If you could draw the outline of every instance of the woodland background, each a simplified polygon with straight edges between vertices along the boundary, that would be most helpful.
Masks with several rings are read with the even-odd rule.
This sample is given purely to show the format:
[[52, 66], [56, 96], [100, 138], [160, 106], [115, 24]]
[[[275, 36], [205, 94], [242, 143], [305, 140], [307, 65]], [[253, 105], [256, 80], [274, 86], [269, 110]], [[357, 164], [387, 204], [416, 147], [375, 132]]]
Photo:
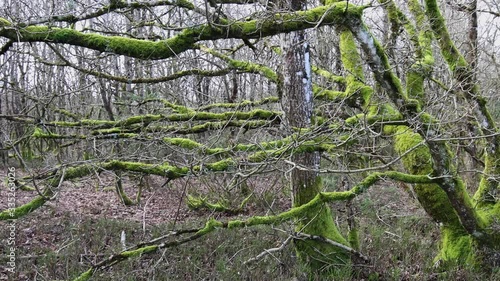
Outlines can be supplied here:
[[259, 1], [253, 0], [161, 1], [12, 1], [0, 0], [0, 154], [3, 165], [0, 175], [8, 181], [8, 168], [16, 168], [16, 210], [8, 210], [8, 188], [0, 189], [2, 253], [8, 253], [6, 225], [16, 218], [16, 273], [10, 273], [5, 266], [9, 257], [0, 256], [0, 278], [11, 280], [499, 280], [500, 276], [500, 130], [500, 4], [496, 1]]

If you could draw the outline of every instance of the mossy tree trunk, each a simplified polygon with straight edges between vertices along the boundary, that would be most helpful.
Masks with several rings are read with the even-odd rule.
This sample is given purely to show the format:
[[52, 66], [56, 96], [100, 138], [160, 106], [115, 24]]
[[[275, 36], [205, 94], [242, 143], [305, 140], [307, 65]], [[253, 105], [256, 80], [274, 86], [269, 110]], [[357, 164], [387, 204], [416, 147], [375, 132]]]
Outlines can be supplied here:
[[[313, 113], [313, 96], [309, 44], [305, 31], [298, 31], [284, 35], [284, 67], [283, 71], [284, 81], [284, 90], [282, 104], [288, 129], [296, 128], [300, 130], [309, 128], [311, 124], [311, 117]], [[349, 256], [344, 251], [324, 242], [313, 240], [296, 240], [295, 245], [298, 257], [309, 279], [324, 278], [335, 274], [349, 265]], [[292, 155], [291, 159], [300, 169], [296, 167], [291, 172], [291, 182], [293, 194], [293, 206], [297, 207], [310, 202], [323, 188], [321, 178], [317, 171], [320, 164], [320, 156], [318, 152], [306, 152]], [[296, 231], [327, 238], [343, 244], [347, 244], [334, 223], [329, 205], [321, 204], [296, 221]], [[294, 10], [301, 10], [304, 4], [299, 1], [293, 1], [290, 8]]]
[[[380, 45], [366, 32], [364, 27], [352, 28], [363, 48], [378, 81], [386, 89], [394, 103], [399, 107], [407, 120], [415, 119], [415, 123], [411, 128], [406, 126], [385, 126], [385, 132], [394, 135], [394, 145], [397, 152], [401, 155], [405, 169], [412, 174], [429, 176], [435, 179], [434, 184], [417, 184], [414, 189], [418, 199], [427, 213], [442, 225], [440, 250], [436, 260], [444, 264], [456, 264], [491, 268], [497, 266], [500, 261], [499, 249], [500, 239], [498, 228], [499, 206], [498, 200], [487, 200], [499, 189], [499, 185], [492, 175], [499, 174], [500, 154], [498, 130], [489, 113], [474, 77], [473, 70], [451, 40], [436, 1], [426, 0], [426, 13], [417, 1], [410, 1], [412, 11], [417, 19], [418, 30], [411, 26], [405, 27], [414, 38], [414, 43], [417, 50], [415, 63], [408, 71], [405, 92], [396, 76], [390, 70], [388, 59]], [[428, 98], [424, 85], [424, 80], [429, 78], [434, 62], [431, 46], [432, 34], [436, 37], [441, 53], [466, 99], [467, 103], [474, 109], [473, 113], [478, 121], [477, 127], [484, 138], [485, 162], [482, 178], [475, 196], [470, 196], [462, 176], [458, 171], [456, 160], [457, 156], [450, 148], [450, 142], [435, 139], [446, 135], [433, 117], [421, 108]], [[392, 17], [393, 22], [399, 19]], [[458, 94], [454, 89], [452, 94]]]

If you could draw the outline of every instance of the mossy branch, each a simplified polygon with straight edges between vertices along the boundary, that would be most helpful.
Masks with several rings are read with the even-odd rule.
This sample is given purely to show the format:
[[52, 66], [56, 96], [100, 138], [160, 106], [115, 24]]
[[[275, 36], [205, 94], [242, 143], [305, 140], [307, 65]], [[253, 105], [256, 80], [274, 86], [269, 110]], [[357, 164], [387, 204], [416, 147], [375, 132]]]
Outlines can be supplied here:
[[335, 75], [328, 71], [324, 69], [322, 69], [316, 66], [311, 66], [311, 68], [315, 74], [322, 76], [326, 78], [332, 82], [343, 84], [347, 83], [346, 82], [345, 78], [342, 76]]
[[307, 29], [323, 25], [341, 24], [350, 18], [360, 18], [364, 8], [341, 1], [332, 5], [318, 7], [304, 11], [273, 14], [263, 18], [254, 20], [229, 22], [221, 19], [221, 24], [216, 26], [209, 24], [204, 24], [187, 28], [178, 34], [168, 39], [157, 42], [153, 41], [127, 38], [116, 36], [106, 36], [93, 33], [85, 33], [69, 28], [60, 28], [44, 26], [28, 26], [21, 28], [0, 28], [0, 36], [19, 42], [45, 42], [74, 45], [103, 52], [108, 52], [143, 59], [163, 59], [172, 57], [187, 50], [195, 48], [195, 43], [205, 40], [213, 40], [229, 38], [254, 39], [275, 35], [281, 33]]
[[[140, 257], [140, 256], [154, 253], [161, 249], [164, 249], [184, 244], [198, 239], [211, 232], [221, 225], [220, 223], [214, 220], [209, 220], [203, 228], [176, 231], [151, 240], [147, 242], [143, 242], [136, 245], [117, 254], [112, 255], [108, 258], [101, 261], [102, 262], [97, 263], [73, 280], [88, 280], [98, 271], [109, 267], [133, 257]], [[160, 242], [172, 236], [177, 236], [194, 233], [187, 237], [181, 239], [164, 242]]]
[[49, 188], [47, 188], [42, 196], [38, 196], [31, 201], [15, 208], [5, 210], [0, 213], [0, 221], [5, 220], [11, 220], [18, 219], [34, 211], [45, 204], [49, 197], [53, 195]]
[[[357, 22], [353, 22], [348, 26], [360, 43], [366, 55], [369, 64], [379, 84], [386, 89], [388, 94], [391, 99], [401, 111], [404, 117], [409, 120], [415, 117], [419, 117], [422, 125], [418, 127], [418, 131], [421, 136], [428, 135], [429, 131], [434, 132], [440, 128], [432, 128], [429, 115], [422, 112], [418, 102], [408, 98], [406, 94], [402, 89], [400, 81], [392, 71], [387, 57], [383, 49], [378, 42], [373, 37], [362, 21]], [[484, 231], [484, 224], [478, 216], [476, 211], [468, 195], [464, 189], [464, 185], [456, 171], [453, 165], [451, 152], [446, 144], [441, 142], [427, 142], [433, 162], [433, 174], [441, 180], [437, 183], [445, 191], [449, 201], [460, 218], [461, 223], [468, 232], [473, 235], [482, 243], [487, 243], [488, 241]], [[414, 163], [415, 166], [421, 163]]]
[[[153, 122], [168, 121], [174, 122], [185, 121], [221, 120], [272, 120], [277, 118], [282, 115], [280, 112], [258, 109], [245, 112], [239, 111], [235, 111], [219, 113], [203, 112], [197, 112], [184, 108], [181, 113], [167, 115], [159, 114], [150, 114], [133, 116], [122, 120], [116, 121], [92, 119], [84, 119], [76, 122], [56, 121], [46, 123], [47, 126], [72, 127], [89, 127], [97, 129], [108, 129], [117, 127], [126, 129], [128, 127], [136, 125], [143, 127]], [[183, 108], [183, 106], [175, 106], [176, 109]]]
[[248, 61], [244, 61], [233, 59], [226, 55], [220, 53], [210, 48], [200, 45], [199, 48], [203, 51], [223, 60], [228, 63], [230, 67], [243, 71], [251, 73], [258, 73], [262, 75], [268, 79], [276, 83], [280, 83], [278, 76], [274, 70], [264, 65]]
[[62, 22], [73, 23], [98, 17], [109, 13], [116, 10], [125, 8], [134, 9], [141, 8], [145, 9], [160, 6], [175, 6], [190, 10], [194, 10], [195, 6], [189, 1], [185, 0], [175, 0], [171, 1], [165, 0], [150, 1], [146, 2], [132, 1], [115, 0], [113, 1], [109, 1], [109, 5], [105, 5], [98, 9], [89, 13], [77, 16], [73, 13], [60, 15], [55, 15], [42, 19], [34, 21], [30, 21], [29, 25], [40, 24], [50, 22]]
[[218, 131], [224, 128], [233, 127], [237, 127], [249, 130], [252, 129], [257, 129], [269, 127], [272, 127], [280, 123], [280, 117], [272, 120], [232, 120], [216, 122], [207, 122], [197, 125], [188, 124], [186, 125], [173, 125], [169, 126], [151, 125], [145, 128], [121, 128], [99, 129], [94, 130], [90, 133], [95, 136], [114, 134], [126, 134], [141, 131], [144, 133], [153, 133], [158, 132], [167, 133], [171, 132], [176, 134], [185, 135], [196, 134], [209, 131]]
[[429, 77], [434, 66], [434, 58], [431, 45], [433, 37], [432, 32], [425, 21], [425, 14], [419, 2], [415, 0], [409, 1], [410, 9], [416, 18], [417, 24], [421, 29], [418, 34], [410, 24], [406, 22], [405, 26], [413, 39], [412, 41], [416, 51], [416, 61], [410, 68], [407, 74], [407, 82], [406, 86], [408, 97], [418, 99], [422, 104], [425, 98], [424, 87], [424, 80]]
[[187, 200], [186, 201], [189, 208], [195, 210], [206, 209], [212, 211], [218, 212], [222, 212], [231, 215], [235, 215], [243, 212], [244, 211], [243, 206], [244, 208], [244, 204], [238, 208], [234, 208], [228, 207], [225, 203], [220, 201], [216, 203], [211, 203], [205, 198], [197, 196], [196, 197], [188, 194], [187, 196]]
[[256, 101], [245, 100], [237, 103], [217, 103], [211, 104], [204, 106], [199, 107], [197, 110], [199, 111], [203, 111], [210, 110], [216, 108], [237, 108], [250, 107], [263, 105], [272, 103], [276, 103], [280, 101], [278, 97], [269, 97]]
[[474, 78], [475, 76], [470, 66], [453, 42], [446, 26], [445, 21], [440, 11], [437, 1], [433, 0], [426, 0], [427, 15], [443, 57], [447, 63], [449, 68], [453, 73], [453, 77], [459, 82], [461, 89], [465, 94], [465, 96], [475, 109], [473, 112], [476, 117], [478, 126], [481, 130], [483, 136], [487, 135], [492, 136], [487, 138], [485, 158], [485, 166], [478, 191], [474, 197], [481, 204], [493, 204], [500, 201], [491, 198], [488, 194], [496, 194], [500, 193], [500, 186], [497, 181], [489, 175], [500, 174], [500, 137], [499, 130], [486, 105], [486, 100], [481, 94], [479, 87]]
[[169, 75], [158, 77], [140, 77], [134, 78], [123, 76], [113, 75], [108, 73], [85, 68], [77, 65], [66, 59], [63, 55], [58, 53], [57, 50], [53, 49], [58, 55], [60, 59], [64, 61], [65, 65], [77, 70], [80, 72], [104, 79], [130, 84], [149, 84], [165, 82], [172, 81], [183, 77], [190, 76], [195, 76], [212, 77], [223, 76], [231, 72], [231, 69], [229, 68], [214, 70], [196, 69], [192, 69], [179, 71]]
[[366, 108], [370, 102], [371, 96], [373, 92], [373, 89], [365, 84], [365, 79], [361, 57], [357, 49], [354, 37], [351, 31], [345, 28], [341, 28], [340, 35], [340, 41], [339, 45], [342, 63], [347, 72], [349, 73], [346, 79], [347, 85], [345, 92], [345, 96], [352, 97], [354, 100], [354, 104], [361, 108]]
[[[314, 98], [319, 100], [336, 101], [348, 100], [350, 106], [355, 106], [358, 102], [358, 93], [364, 100], [368, 100], [373, 90], [364, 84], [357, 81], [354, 83], [350, 83], [351, 87], [348, 87], [348, 91], [334, 91], [326, 89], [317, 85], [313, 85], [313, 90]], [[283, 81], [281, 81], [277, 73], [272, 69], [264, 65], [255, 63], [248, 61], [237, 60], [204, 46], [199, 46], [200, 49], [217, 57], [227, 62], [232, 67], [244, 71], [254, 73], [258, 73], [265, 77], [271, 81], [277, 83], [279, 88]], [[314, 67], [315, 72], [332, 80], [340, 81], [342, 83], [346, 83], [346, 80], [342, 77], [334, 75], [325, 70]], [[352, 46], [348, 47], [352, 50]]]
[[[167, 164], [157, 165], [135, 162], [117, 161], [117, 160], [105, 162], [89, 164], [83, 164], [72, 167], [58, 167], [58, 171], [64, 171], [64, 173], [50, 173], [56, 176], [51, 178], [48, 181], [49, 186], [58, 186], [62, 181], [84, 177], [92, 173], [97, 170], [130, 171], [148, 174], [160, 175], [171, 179], [175, 179], [186, 176], [193, 171], [200, 172], [205, 172], [209, 171], [214, 172], [227, 170], [235, 165], [234, 159], [225, 159], [219, 161], [191, 167], [177, 167]], [[45, 204], [53, 195], [52, 189], [47, 187], [42, 195], [23, 205], [18, 207], [5, 210], [0, 213], [0, 220], [4, 220], [17, 219], [25, 215], [34, 211]]]
[[203, 228], [199, 228], [194, 234], [183, 239], [158, 244], [156, 239], [152, 241], [140, 244], [128, 250], [112, 256], [93, 266], [88, 270], [83, 273], [76, 280], [87, 280], [97, 271], [115, 264], [132, 257], [153, 253], [161, 249], [179, 245], [189, 242], [202, 237], [218, 229], [226, 228], [229, 229], [247, 227], [261, 225], [275, 225], [285, 221], [298, 218], [318, 205], [328, 202], [348, 200], [353, 198], [361, 193], [380, 180], [387, 179], [391, 179], [403, 181], [411, 183], [430, 183], [434, 181], [426, 176], [416, 176], [392, 171], [390, 172], [381, 172], [373, 173], [349, 191], [343, 192], [326, 192], [318, 194], [314, 199], [307, 203], [276, 215], [266, 216], [255, 216], [242, 220], [232, 220], [224, 222], [213, 219], [208, 220]]

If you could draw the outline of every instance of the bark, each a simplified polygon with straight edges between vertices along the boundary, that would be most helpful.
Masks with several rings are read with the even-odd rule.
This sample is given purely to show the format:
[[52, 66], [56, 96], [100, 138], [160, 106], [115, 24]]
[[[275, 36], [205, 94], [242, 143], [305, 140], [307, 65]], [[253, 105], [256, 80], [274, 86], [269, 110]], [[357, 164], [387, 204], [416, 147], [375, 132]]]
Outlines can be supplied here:
[[[310, 127], [313, 107], [313, 96], [309, 46], [304, 30], [285, 35], [286, 52], [284, 58], [284, 89], [282, 105], [285, 115], [286, 124], [289, 128], [306, 129]], [[310, 239], [306, 240], [295, 240], [297, 254], [304, 267], [309, 279], [324, 278], [333, 274], [349, 264], [349, 255], [343, 250], [322, 241]], [[294, 207], [301, 206], [309, 202], [322, 191], [322, 179], [314, 169], [319, 168], [320, 161], [319, 152], [307, 152], [293, 155], [291, 160], [296, 164], [312, 170], [305, 170], [293, 169], [291, 173], [291, 181]], [[339, 231], [334, 223], [329, 205], [321, 204], [299, 218], [296, 223], [296, 231], [312, 235], [321, 236], [346, 245], [346, 241]], [[300, 8], [296, 1], [291, 7], [296, 10]]]
[[205, 40], [214, 40], [231, 38], [246, 39], [256, 39], [277, 34], [312, 28], [323, 25], [341, 24], [351, 17], [360, 17], [364, 8], [350, 4], [347, 8], [345, 1], [327, 6], [322, 6], [304, 11], [274, 14], [262, 19], [230, 22], [223, 20], [216, 26], [209, 24], [203, 24], [199, 26], [187, 28], [173, 37], [160, 41], [141, 40], [115, 36], [107, 36], [80, 32], [70, 28], [56, 28], [32, 25], [21, 28], [13, 27], [8, 20], [0, 17], [0, 36], [19, 42], [47, 42], [73, 45], [104, 52], [110, 52], [115, 54], [144, 59], [153, 60], [171, 58], [185, 51], [197, 48], [196, 43]]
[[[438, 260], [448, 263], [469, 263], [490, 267], [498, 264], [499, 231], [494, 230], [496, 223], [494, 217], [498, 215], [498, 210], [490, 207], [480, 208], [468, 194], [463, 181], [458, 173], [454, 163], [455, 156], [446, 142], [431, 140], [436, 136], [442, 135], [433, 118], [422, 110], [420, 99], [425, 97], [423, 84], [427, 71], [416, 72], [414, 66], [409, 71], [407, 81], [408, 89], [405, 93], [399, 80], [393, 73], [383, 49], [362, 24], [353, 22], [350, 27], [364, 50], [376, 79], [386, 90], [392, 100], [398, 107], [407, 120], [416, 119], [416, 135], [409, 128], [401, 127], [394, 131], [396, 149], [401, 154], [411, 151], [421, 141], [425, 140], [426, 148], [419, 148], [403, 156], [404, 167], [413, 174], [427, 174], [436, 178], [435, 185], [416, 185], [416, 192], [419, 200], [430, 216], [443, 223], [441, 247]], [[476, 107], [475, 113], [485, 135], [498, 131], [486, 107], [478, 87], [473, 80], [472, 70], [451, 40], [436, 2], [429, 0], [426, 4], [430, 26], [440, 46], [442, 54], [455, 78], [459, 82], [469, 102]], [[432, 53], [426, 50], [430, 49], [430, 38], [421, 35], [417, 43], [417, 63], [426, 68], [432, 67], [433, 62]], [[486, 137], [486, 159], [498, 159], [498, 141], [491, 137]], [[489, 181], [483, 179], [479, 189], [493, 190], [498, 189], [498, 182], [494, 183], [489, 176]], [[486, 175], [494, 173], [498, 166], [485, 167]]]

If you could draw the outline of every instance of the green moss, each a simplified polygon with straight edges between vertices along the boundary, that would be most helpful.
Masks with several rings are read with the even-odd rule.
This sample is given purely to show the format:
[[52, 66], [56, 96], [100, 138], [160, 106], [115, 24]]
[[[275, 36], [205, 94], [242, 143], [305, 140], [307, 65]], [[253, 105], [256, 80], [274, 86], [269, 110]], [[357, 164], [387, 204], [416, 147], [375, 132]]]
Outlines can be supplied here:
[[326, 140], [320, 137], [313, 140], [307, 141], [301, 141], [301, 144], [293, 147], [289, 146], [291, 144], [290, 140], [273, 142], [258, 144], [256, 145], [240, 146], [240, 148], [246, 147], [245, 151], [253, 151], [258, 150], [258, 151], [248, 156], [247, 160], [251, 162], [262, 162], [274, 158], [279, 158], [285, 155], [295, 155], [303, 153], [319, 151], [317, 152], [331, 152], [338, 148], [338, 146], [334, 144], [330, 144], [331, 140]]
[[[93, 130], [91, 131], [91, 135], [99, 136], [102, 135], [112, 135], [126, 134], [130, 134], [132, 130], [121, 128], [111, 128], [107, 129], [101, 129]], [[135, 136], [137, 136], [137, 134], [132, 134]]]
[[463, 230], [446, 227], [441, 227], [441, 239], [440, 250], [438, 255], [434, 260], [440, 262], [442, 267], [445, 268], [451, 266], [461, 265], [474, 266], [478, 266], [478, 260], [475, 254], [474, 245], [474, 239]]
[[89, 279], [93, 276], [94, 270], [95, 269], [91, 268], [90, 269], [86, 271], [77, 277], [78, 278], [73, 279], [73, 281], [84, 281], [91, 280]]
[[424, 175], [432, 173], [433, 169], [432, 164], [432, 158], [429, 150], [423, 143], [422, 137], [418, 134], [413, 132], [409, 127], [403, 126], [396, 126], [394, 131], [395, 149], [399, 154], [403, 154], [411, 150], [413, 151], [409, 153], [402, 158], [405, 167], [410, 173], [418, 175]]
[[172, 179], [178, 178], [186, 175], [190, 172], [188, 167], [177, 167], [166, 164], [160, 165], [147, 164], [138, 162], [134, 162], [118, 161], [115, 160], [101, 164], [101, 167], [105, 169], [116, 170], [122, 170], [139, 172], [149, 174], [153, 174], [158, 175], [165, 176]]
[[250, 111], [246, 112], [239, 111], [219, 113], [202, 112], [198, 112], [189, 114], [175, 114], [167, 116], [164, 119], [172, 121], [177, 121], [200, 120], [226, 120], [235, 119], [239, 120], [262, 119], [272, 119], [277, 117], [282, 114], [279, 112], [257, 109]]
[[412, 27], [411, 26], [412, 31], [411, 35], [413, 39], [413, 44], [416, 50], [416, 62], [411, 67], [407, 74], [407, 81], [406, 86], [409, 99], [410, 98], [414, 98], [422, 102], [425, 98], [424, 85], [424, 81], [430, 74], [434, 65], [434, 59], [432, 51], [432, 32], [427, 27], [425, 20], [425, 14], [421, 7], [419, 1], [413, 0], [409, 2], [410, 9], [416, 18], [417, 26], [422, 28], [417, 37]]
[[191, 126], [151, 126], [145, 129], [149, 132], [156, 132], [160, 131], [165, 132], [174, 132], [177, 134], [195, 134], [203, 132], [215, 130], [219, 130], [222, 128], [235, 127], [249, 129], [253, 129], [265, 127], [273, 125], [278, 119], [272, 120], [232, 120], [216, 122], [204, 122], [203, 124]]
[[321, 69], [316, 66], [311, 66], [311, 68], [313, 71], [313, 72], [326, 78], [332, 82], [338, 83], [345, 84], [346, 82], [345, 78], [342, 76], [335, 75], [330, 72], [323, 69]]
[[189, 139], [183, 138], [163, 138], [163, 141], [168, 144], [178, 146], [187, 149], [193, 149], [200, 148], [202, 145], [199, 143], [195, 141]]
[[196, 197], [193, 196], [188, 194], [187, 197], [187, 204], [189, 208], [194, 210], [205, 209], [212, 211], [219, 212], [224, 212], [230, 214], [236, 214], [242, 211], [240, 210], [242, 209], [234, 209], [227, 206], [226, 203], [220, 201], [216, 203], [211, 203], [206, 200], [206, 198]]
[[217, 228], [223, 227], [223, 224], [220, 222], [214, 219], [211, 219], [207, 221], [204, 228], [200, 229], [196, 234], [200, 236], [207, 234], [213, 231]]
[[[483, 204], [479, 206], [478, 210], [478, 214], [482, 219], [483, 222], [491, 228], [496, 229], [500, 226], [500, 202], [495, 203], [497, 204]], [[500, 246], [500, 242], [498, 245]], [[500, 235], [500, 233], [497, 234]]]
[[248, 156], [247, 158], [249, 162], [253, 162], [256, 163], [265, 161], [269, 156], [269, 153], [266, 151], [260, 151], [255, 153], [254, 153]]
[[497, 181], [489, 175], [499, 174], [497, 170], [496, 172], [494, 162], [495, 158], [500, 158], [500, 157], [491, 156], [487, 151], [485, 151], [484, 160], [485, 165], [483, 170], [483, 174], [479, 184], [478, 189], [474, 195], [473, 200], [477, 203], [479, 207], [487, 207], [487, 205], [495, 204], [498, 200], [497, 197], [500, 193], [500, 188]]
[[[433, 181], [426, 176], [420, 176], [410, 175], [398, 172], [391, 171], [387, 172], [376, 172], [365, 178], [349, 191], [337, 192], [326, 192], [316, 193], [312, 192], [307, 195], [310, 196], [314, 196], [311, 200], [302, 205], [293, 207], [286, 211], [276, 215], [262, 216], [254, 216], [244, 220], [236, 220], [227, 222], [227, 227], [233, 228], [250, 226], [263, 225], [278, 224], [291, 219], [303, 220], [309, 214], [313, 214], [319, 208], [327, 208], [324, 203], [349, 200], [362, 193], [379, 180], [390, 178], [391, 179], [399, 180], [411, 183], [429, 183]], [[215, 224], [218, 227], [224, 227], [222, 223], [216, 221], [211, 224]]]
[[[222, 38], [260, 38], [283, 32], [308, 28], [314, 27], [321, 19], [321, 24], [330, 24], [337, 23], [344, 20], [347, 15], [355, 17], [361, 17], [362, 9], [352, 4], [347, 7], [345, 3], [340, 3], [333, 6], [322, 6], [305, 11], [301, 11], [290, 13], [278, 14], [262, 19], [243, 21], [237, 21], [227, 25], [227, 30], [211, 30], [206, 26], [202, 26], [195, 32], [199, 40], [212, 40]], [[187, 40], [190, 36], [186, 36]]]
[[[364, 77], [361, 59], [360, 55], [358, 52], [354, 37], [351, 31], [347, 29], [342, 28], [340, 32], [340, 44], [339, 44], [341, 56], [342, 64], [349, 74], [354, 76], [358, 81], [364, 81]], [[349, 83], [349, 79], [347, 82]]]
[[226, 155], [228, 154], [230, 150], [229, 149], [221, 148], [202, 148], [202, 154], [215, 155]]
[[360, 18], [364, 8], [351, 4], [347, 5], [346, 1], [329, 6], [323, 6], [304, 11], [289, 13], [277, 14], [259, 19], [247, 21], [224, 22], [221, 18], [221, 25], [206, 24], [187, 28], [171, 38], [157, 42], [153, 41], [135, 39], [116, 36], [107, 36], [96, 34], [80, 32], [70, 28], [62, 28], [39, 26], [31, 26], [18, 30], [2, 30], [2, 36], [15, 40], [19, 38], [25, 42], [39, 41], [73, 45], [104, 52], [110, 52], [120, 55], [151, 60], [169, 58], [195, 47], [195, 42], [206, 40], [214, 40], [226, 38], [260, 38], [286, 32], [316, 27], [318, 23], [321, 25], [338, 24], [343, 22], [350, 17]]
[[278, 76], [275, 71], [268, 67], [264, 65], [259, 64], [246, 61], [240, 61], [232, 59], [229, 59], [229, 64], [234, 68], [248, 72], [253, 73], [259, 73], [263, 75], [263, 76], [276, 83], [278, 82]]
[[232, 167], [236, 164], [235, 163], [233, 159], [225, 159], [220, 161], [208, 164], [206, 166], [209, 170], [214, 171], [224, 171], [231, 167]]
[[[77, 167], [70, 167], [65, 169], [64, 176], [66, 180], [84, 177], [92, 173], [93, 173], [95, 168], [90, 165], [85, 164]], [[60, 181], [60, 176], [58, 179], [54, 180], [52, 186]]]
[[407, 73], [407, 83], [406, 87], [408, 92], [408, 97], [417, 99], [422, 100], [424, 99], [424, 75], [420, 74], [418, 69], [415, 69], [415, 65], [411, 71]]
[[[311, 276], [318, 274], [322, 276], [326, 276], [330, 275], [331, 271], [323, 271], [326, 264], [334, 264], [338, 265], [329, 269], [336, 270], [345, 266], [349, 266], [349, 254], [338, 248], [326, 243], [320, 241], [307, 239], [309, 240], [300, 240], [295, 242], [295, 246], [298, 257], [304, 265], [311, 271], [307, 273]], [[295, 225], [296, 231], [327, 238], [340, 243], [347, 245], [347, 241], [342, 235], [334, 223], [330, 208], [323, 203], [319, 203], [303, 212], [297, 218]], [[322, 201], [320, 193], [323, 188], [321, 177], [316, 177], [313, 182], [309, 183], [303, 182], [295, 182], [294, 193], [294, 207], [298, 207], [305, 205], [314, 200]]]
[[33, 135], [32, 133], [32, 137], [36, 137], [35, 138], [45, 134], [43, 132], [40, 128], [36, 127], [34, 130]]
[[[193, 110], [185, 106], [180, 105], [172, 103], [165, 99], [157, 98], [150, 98], [141, 102], [141, 104], [143, 103], [154, 102], [160, 102], [167, 107], [168, 107], [179, 113], [191, 113], [194, 111]], [[196, 69], [192, 70], [186, 71], [179, 71], [172, 75], [169, 75], [169, 77], [173, 77], [178, 78], [195, 73], [199, 75], [206, 76], [204, 75], [210, 76], [213, 72]]]
[[158, 250], [158, 246], [156, 245], [150, 245], [152, 246], [147, 246], [134, 250], [128, 251], [124, 251], [120, 253], [120, 257], [121, 256], [125, 258], [129, 258], [139, 256], [146, 253], [150, 253], [155, 251]]
[[155, 42], [151, 41], [134, 39], [118, 36], [105, 36], [96, 34], [80, 32], [70, 28], [59, 28], [40, 26], [29, 26], [21, 30], [24, 41], [52, 41], [56, 43], [70, 44], [84, 47], [104, 52], [111, 52], [132, 57], [147, 59], [153, 59], [158, 58], [167, 54], [172, 55], [172, 51], [162, 42]]
[[78, 120], [80, 117], [78, 115], [64, 109], [59, 108], [55, 108], [54, 111], [55, 112], [60, 113], [60, 114], [71, 118], [75, 120]]
[[[385, 133], [392, 133], [394, 136], [394, 145], [396, 152], [400, 155], [404, 155], [402, 158], [403, 165], [408, 172], [414, 175], [430, 175], [433, 171], [432, 157], [428, 148], [423, 142], [422, 138], [419, 134], [415, 133], [409, 128], [405, 126], [384, 126]], [[436, 220], [446, 225], [460, 229], [461, 225], [460, 220], [454, 209], [449, 201], [448, 196], [438, 184], [415, 184], [414, 190], [420, 203], [427, 213]]]
[[372, 88], [364, 84], [365, 77], [364, 76], [361, 57], [357, 49], [356, 42], [351, 31], [346, 28], [341, 28], [340, 35], [340, 45], [339, 43], [342, 63], [344, 67], [349, 74], [346, 80], [347, 81], [346, 96], [355, 96], [355, 104], [364, 108], [368, 107], [373, 90]]
[[13, 25], [11, 23], [11, 22], [4, 18], [0, 17], [0, 28], [6, 27], [9, 26]]
[[245, 34], [251, 38], [273, 35], [277, 33], [308, 28], [316, 26], [316, 23], [321, 21], [322, 24], [334, 24], [342, 22], [348, 17], [360, 17], [364, 8], [351, 4], [348, 7], [346, 2], [342, 2], [331, 5], [322, 6], [305, 11], [300, 11], [291, 13], [277, 14], [264, 20], [255, 20], [243, 22], [237, 22], [231, 25], [231, 29], [234, 33]]
[[313, 94], [315, 99], [317, 100], [336, 101], [340, 101], [346, 98], [347, 97], [345, 92], [340, 91], [336, 91], [325, 89], [321, 87], [314, 85], [313, 86]]
[[436, 0], [425, 0], [426, 6], [427, 15], [433, 31], [441, 50], [441, 53], [446, 61], [451, 71], [457, 74], [464, 71], [470, 72], [470, 70], [468, 71], [468, 64], [465, 59], [458, 50], [455, 46], [447, 30], [444, 18], [441, 14]]
[[366, 25], [362, 22], [358, 25], [350, 26], [348, 27], [357, 32], [355, 34], [362, 47], [374, 74], [376, 79], [384, 88], [386, 90], [389, 97], [397, 106], [403, 107], [407, 97], [399, 79], [391, 69], [393, 69], [385, 52], [385, 50], [378, 41], [373, 36]]
[[245, 222], [240, 220], [234, 220], [229, 222], [228, 223], [228, 227], [229, 229], [236, 228], [240, 228], [245, 226]]
[[401, 113], [395, 109], [392, 105], [388, 104], [377, 104], [379, 105], [374, 105], [367, 107], [368, 111], [368, 114], [363, 114], [363, 113], [355, 115], [346, 119], [345, 122], [348, 125], [355, 125], [361, 122], [365, 122], [368, 124], [374, 124], [378, 122], [403, 121], [404, 119]]
[[360, 249], [359, 238], [359, 230], [356, 228], [352, 229], [348, 232], [348, 241], [350, 245], [353, 249], [358, 250]]
[[45, 203], [52, 194], [51, 192], [45, 192], [44, 196], [38, 196], [34, 199], [31, 201], [27, 203], [12, 209], [8, 209], [1, 212], [0, 213], [0, 221], [3, 220], [11, 220], [20, 218], [34, 211], [45, 204]]
[[[76, 124], [73, 126], [81, 126], [79, 125], [88, 126], [104, 126], [102, 125], [109, 126], [113, 126], [117, 123], [115, 121], [103, 120], [102, 120], [83, 119], [79, 122], [66, 122], [66, 124]], [[56, 124], [64, 124], [64, 122], [53, 122]]]
[[79, 138], [83, 139], [87, 137], [84, 136], [79, 136], [73, 135], [67, 136], [49, 132], [47, 133], [43, 132], [41, 128], [36, 127], [32, 135], [33, 138], [54, 139], [60, 139], [75, 138]]
[[116, 123], [116, 126], [129, 126], [133, 124], [141, 123], [144, 124], [148, 124], [152, 122], [157, 121], [164, 119], [164, 116], [160, 115], [159, 115], [145, 114], [147, 115], [142, 115], [130, 117], [124, 120], [120, 121]]

